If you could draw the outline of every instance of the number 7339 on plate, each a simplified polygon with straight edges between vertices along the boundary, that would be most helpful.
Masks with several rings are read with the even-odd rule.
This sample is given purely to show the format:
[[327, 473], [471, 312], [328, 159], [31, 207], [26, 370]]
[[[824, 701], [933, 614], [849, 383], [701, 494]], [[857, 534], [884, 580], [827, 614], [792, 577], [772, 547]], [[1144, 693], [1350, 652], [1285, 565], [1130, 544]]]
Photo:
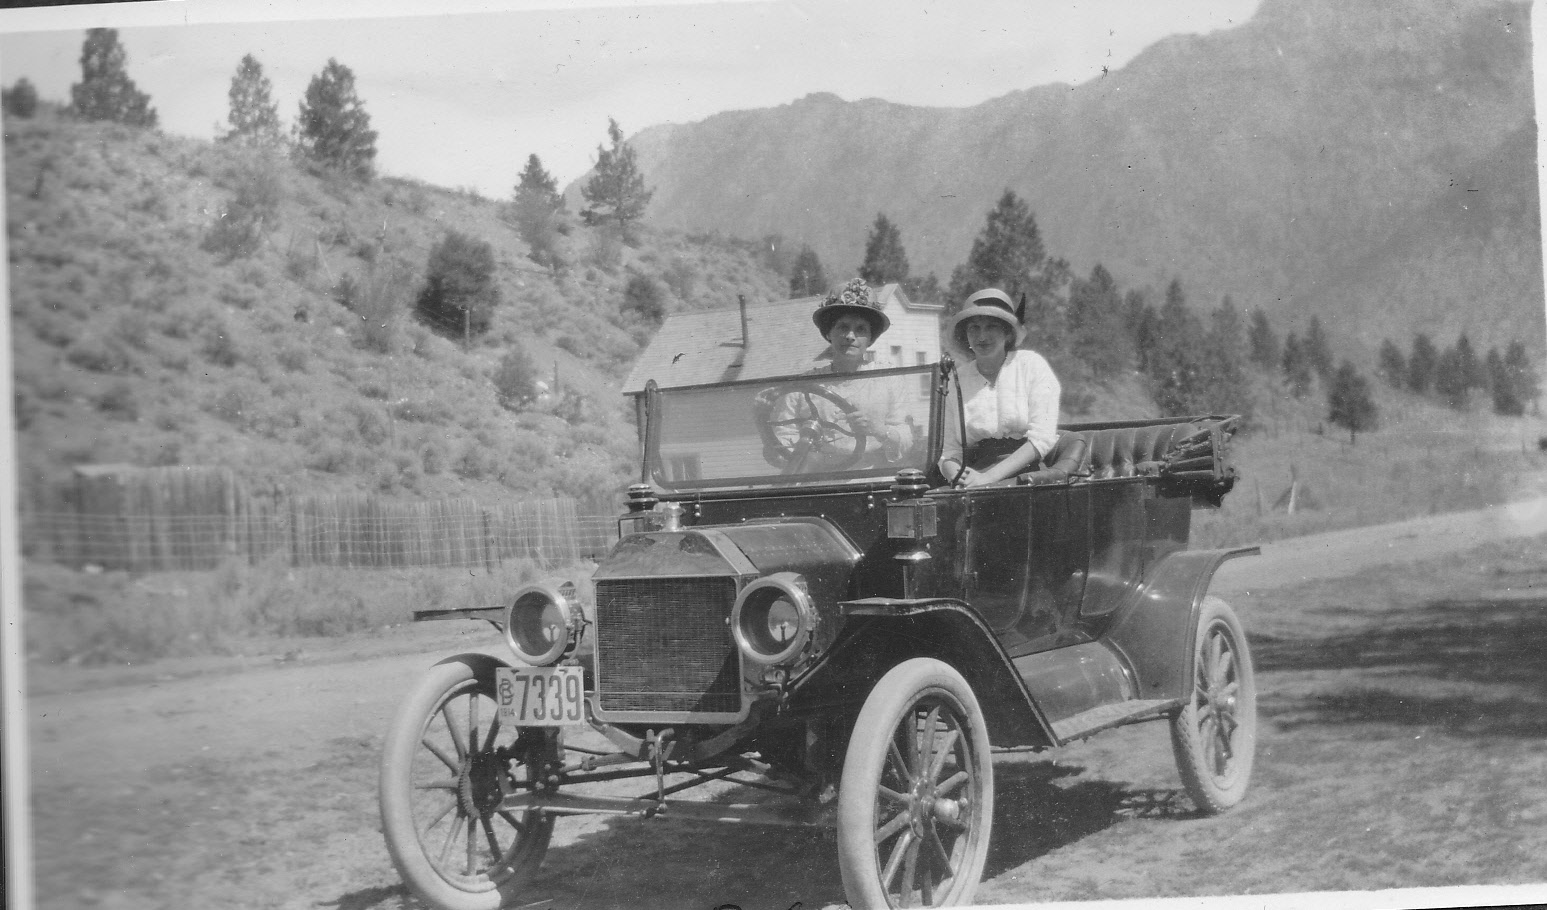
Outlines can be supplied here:
[[526, 667], [496, 667], [496, 699], [500, 722], [517, 726], [562, 726], [581, 723], [585, 720], [583, 668], [571, 666], [538, 668]]

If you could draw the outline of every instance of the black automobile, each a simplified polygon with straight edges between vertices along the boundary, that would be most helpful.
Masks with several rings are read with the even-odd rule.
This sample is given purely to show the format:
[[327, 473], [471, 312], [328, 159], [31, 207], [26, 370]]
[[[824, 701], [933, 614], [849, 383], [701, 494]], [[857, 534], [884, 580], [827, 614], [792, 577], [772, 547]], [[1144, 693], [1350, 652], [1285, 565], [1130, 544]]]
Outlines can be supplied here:
[[[420, 612], [416, 619], [485, 619], [500, 629], [514, 660], [465, 653], [436, 664], [397, 711], [381, 762], [380, 800], [387, 846], [404, 880], [432, 907], [465, 910], [531, 902], [525, 883], [539, 866], [560, 816], [594, 813], [836, 827], [839, 863], [848, 900], [856, 907], [968, 904], [983, 870], [991, 834], [995, 750], [1053, 749], [1111, 728], [1147, 721], [1168, 721], [1181, 781], [1201, 813], [1220, 813], [1243, 799], [1254, 758], [1255, 698], [1247, 639], [1230, 607], [1207, 591], [1221, 562], [1256, 550], [1188, 550], [1191, 511], [1220, 501], [1235, 480], [1226, 448], [1237, 421], [1228, 415], [1067, 426], [1040, 465], [1001, 485], [959, 490], [936, 467], [954, 376], [949, 358], [936, 365], [812, 376], [647, 390], [640, 401], [642, 480], [630, 489], [617, 543], [586, 580], [524, 587], [505, 606]], [[895, 404], [901, 431], [882, 447], [850, 425], [856, 399]], [[725, 781], [779, 796], [725, 802]], [[686, 799], [705, 784], [722, 798]], [[637, 777], [632, 792], [611, 784]]]

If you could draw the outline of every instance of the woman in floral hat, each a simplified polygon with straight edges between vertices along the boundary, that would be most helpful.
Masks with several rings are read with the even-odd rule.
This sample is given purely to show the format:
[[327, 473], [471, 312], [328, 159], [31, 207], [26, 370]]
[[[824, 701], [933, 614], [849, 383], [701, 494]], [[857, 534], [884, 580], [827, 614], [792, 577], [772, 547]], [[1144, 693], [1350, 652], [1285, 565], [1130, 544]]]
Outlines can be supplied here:
[[[861, 435], [865, 438], [864, 464], [849, 467], [868, 467], [898, 461], [914, 443], [912, 429], [906, 424], [901, 401], [903, 385], [891, 382], [843, 382], [841, 376], [870, 368], [869, 352], [876, 339], [890, 327], [890, 321], [864, 280], [855, 278], [821, 300], [813, 314], [813, 322], [829, 346], [831, 361], [806, 375], [833, 375], [834, 379], [821, 385], [846, 400], [855, 408], [842, 414], [832, 400], [816, 395], [790, 395], [774, 409], [774, 422], [781, 427], [777, 435], [790, 451], [800, 451], [802, 464], [791, 468], [798, 471], [824, 470], [838, 463], [852, 462]], [[825, 429], [803, 447], [799, 442], [801, 421], [807, 421], [806, 433], [810, 436], [812, 423]]]
[[[961, 367], [944, 422], [943, 452], [939, 465], [946, 480], [964, 488], [1005, 481], [1035, 466], [1056, 441], [1061, 385], [1045, 359], [1034, 351], [1019, 349], [1026, 331], [1006, 292], [990, 287], [971, 295], [948, 325], [947, 336], [972, 362]], [[965, 417], [966, 440], [963, 444], [958, 412]]]

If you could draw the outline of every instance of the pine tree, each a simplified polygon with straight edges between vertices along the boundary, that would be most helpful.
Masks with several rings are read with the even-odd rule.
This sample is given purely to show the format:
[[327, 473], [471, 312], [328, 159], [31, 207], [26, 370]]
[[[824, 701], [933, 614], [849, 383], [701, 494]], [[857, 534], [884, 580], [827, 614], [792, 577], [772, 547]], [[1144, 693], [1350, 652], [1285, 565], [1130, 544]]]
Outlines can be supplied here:
[[1253, 311], [1248, 335], [1250, 348], [1250, 362], [1262, 370], [1269, 371], [1279, 368], [1282, 352], [1278, 339], [1272, 329], [1267, 316], [1261, 309]]
[[1293, 331], [1286, 337], [1283, 347], [1282, 368], [1291, 392], [1295, 398], [1303, 398], [1310, 390], [1314, 372], [1306, 355], [1299, 337]]
[[803, 245], [800, 252], [797, 256], [790, 276], [790, 293], [793, 298], [807, 297], [826, 293], [829, 288], [829, 284], [818, 255], [809, 246]]
[[883, 213], [879, 213], [867, 238], [864, 261], [857, 274], [869, 284], [877, 287], [894, 282], [903, 282], [908, 278], [909, 264], [898, 229]]
[[1410, 391], [1419, 394], [1427, 394], [1434, 384], [1435, 372], [1439, 357], [1438, 353], [1432, 342], [1426, 334], [1420, 332], [1415, 335], [1407, 362], [1407, 386]]
[[1098, 376], [1113, 376], [1132, 368], [1135, 358], [1132, 337], [1128, 329], [1121, 296], [1113, 278], [1102, 265], [1096, 264], [1088, 279], [1072, 281], [1070, 288], [1068, 314], [1070, 341], [1069, 352], [1085, 363]]
[[937, 275], [932, 271], [923, 277], [913, 276], [903, 282], [903, 287], [909, 299], [915, 302], [941, 303], [944, 292]]
[[1238, 414], [1249, 417], [1252, 409], [1246, 381], [1246, 347], [1241, 317], [1228, 294], [1210, 315], [1209, 324], [1200, 353], [1201, 373], [1196, 403], [1201, 412]]
[[1459, 368], [1461, 372], [1462, 380], [1468, 389], [1485, 387], [1486, 381], [1486, 376], [1467, 335], [1463, 332], [1458, 338], [1455, 347]]
[[271, 98], [272, 86], [257, 58], [248, 53], [243, 57], [233, 78], [228, 93], [229, 102], [228, 121], [231, 128], [221, 139], [263, 146], [278, 144], [281, 138], [278, 108]]
[[1205, 344], [1205, 332], [1201, 322], [1189, 309], [1179, 279], [1173, 279], [1168, 287], [1165, 301], [1158, 313], [1155, 350], [1150, 359], [1149, 373], [1155, 398], [1164, 415], [1171, 416], [1199, 413], [1210, 409], [1204, 399], [1204, 369], [1202, 351]]
[[1378, 413], [1367, 380], [1359, 374], [1351, 362], [1344, 360], [1339, 367], [1328, 391], [1328, 421], [1349, 431], [1351, 444], [1356, 444], [1357, 431], [1375, 429]]
[[1066, 348], [1066, 302], [1062, 296], [1072, 277], [1065, 259], [1047, 257], [1035, 219], [1026, 203], [1007, 188], [994, 207], [987, 215], [985, 226], [973, 243], [967, 261], [953, 270], [947, 295], [948, 312], [957, 309], [971, 293], [986, 287], [997, 287], [1016, 299], [1024, 295], [1027, 301], [1026, 324], [1036, 347], [1045, 354]]
[[1312, 314], [1305, 336], [1302, 340], [1302, 350], [1311, 368], [1320, 379], [1326, 381], [1332, 377], [1334, 362], [1326, 334], [1318, 317]]
[[582, 195], [588, 206], [580, 213], [587, 226], [611, 222], [624, 231], [641, 217], [653, 195], [653, 189], [646, 189], [644, 174], [639, 170], [635, 149], [626, 141], [616, 120], [609, 118], [608, 135], [612, 145], [611, 150], [598, 145], [598, 157], [593, 174], [582, 188]]
[[71, 111], [85, 120], [110, 120], [134, 126], [155, 128], [158, 122], [157, 112], [151, 107], [149, 95], [140, 91], [126, 72], [127, 55], [118, 38], [117, 29], [93, 28], [88, 30], [81, 54], [82, 81], [71, 85]]
[[354, 177], [369, 178], [374, 172], [376, 131], [370, 129], [370, 117], [356, 92], [354, 75], [351, 69], [330, 58], [322, 72], [311, 79], [300, 106], [296, 128], [296, 147], [300, 154], [322, 166]]
[[1515, 396], [1521, 403], [1523, 409], [1525, 402], [1531, 402], [1533, 414], [1539, 411], [1538, 400], [1540, 396], [1540, 376], [1522, 341], [1511, 341], [1504, 356], [1504, 366]]
[[1520, 416], [1524, 414], [1524, 402], [1519, 396], [1515, 379], [1496, 347], [1489, 349], [1486, 359], [1485, 370], [1488, 376], [1494, 412], [1504, 416]]
[[1384, 339], [1379, 352], [1378, 359], [1377, 376], [1389, 386], [1395, 389], [1403, 389], [1407, 383], [1407, 366], [1406, 361], [1400, 349], [1389, 339]]
[[558, 249], [558, 236], [566, 229], [562, 223], [561, 214], [565, 208], [565, 201], [557, 186], [557, 181], [544, 168], [536, 153], [530, 155], [515, 187], [510, 216], [514, 222], [521, 237], [528, 247], [528, 255], [533, 261], [557, 271], [563, 268], [564, 263]]
[[1460, 354], [1453, 345], [1439, 356], [1434, 373], [1434, 391], [1442, 403], [1456, 410], [1466, 409], [1468, 388], [1464, 366]]

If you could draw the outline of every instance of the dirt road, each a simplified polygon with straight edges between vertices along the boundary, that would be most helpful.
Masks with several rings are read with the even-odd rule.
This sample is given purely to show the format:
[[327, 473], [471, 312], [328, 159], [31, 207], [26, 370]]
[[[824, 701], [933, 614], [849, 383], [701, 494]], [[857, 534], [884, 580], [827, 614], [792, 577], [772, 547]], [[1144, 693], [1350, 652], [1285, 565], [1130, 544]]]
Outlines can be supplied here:
[[[1506, 507], [1274, 543], [1259, 558], [1228, 563], [1215, 589], [1235, 598], [1253, 638], [1264, 631], [1259, 663], [1264, 719], [1258, 778], [1246, 806], [1219, 819], [1193, 819], [1180, 795], [1163, 724], [1130, 728], [1054, 753], [999, 760], [995, 843], [979, 899], [988, 902], [1175, 896], [1449, 884], [1514, 884], [1547, 880], [1547, 799], [1519, 799], [1547, 775], [1540, 722], [1485, 736], [1423, 724], [1417, 735], [1385, 715], [1352, 724], [1296, 714], [1361, 670], [1354, 666], [1310, 667], [1294, 648], [1313, 637], [1295, 618], [1344, 600], [1365, 606], [1373, 629], [1398, 615], [1380, 606], [1379, 585], [1424, 578], [1452, 584], [1496, 548], [1514, 553], [1508, 572], [1530, 572], [1533, 551], [1520, 541], [1547, 533], [1547, 498]], [[434, 624], [403, 630], [374, 649], [411, 652], [311, 664], [306, 658], [181, 679], [172, 665], [140, 683], [33, 696], [29, 707], [36, 894], [41, 908], [318, 908], [393, 910], [414, 907], [391, 868], [376, 825], [375, 765], [390, 712], [421, 671], [441, 656], [473, 649], [501, 653], [497, 636], [470, 623], [462, 633]], [[687, 909], [733, 902], [744, 908], [818, 907], [843, 900], [829, 833], [597, 820], [563, 820], [531, 898], [561, 908], [632, 906]], [[1466, 768], [1451, 768], [1429, 841], [1397, 841], [1384, 855], [1317, 863], [1328, 843], [1369, 830], [1349, 805], [1389, 786], [1411, 794], [1427, 769], [1413, 746], [1425, 736], [1463, 748]], [[1467, 855], [1445, 839], [1490, 827], [1511, 837], [1482, 864], [1433, 863], [1428, 850]], [[1478, 688], [1452, 695], [1513, 705], [1523, 699], [1547, 700], [1535, 663], [1521, 658], [1510, 691]], [[1506, 601], [1517, 621], [1499, 641], [1547, 640], [1547, 603]], [[1296, 863], [1284, 845], [1304, 839], [1295, 811], [1344, 822]], [[1349, 792], [1334, 786], [1341, 768], [1380, 775]], [[1498, 588], [1496, 565], [1472, 572], [1473, 586]], [[1273, 861], [1243, 862], [1254, 850]]]

